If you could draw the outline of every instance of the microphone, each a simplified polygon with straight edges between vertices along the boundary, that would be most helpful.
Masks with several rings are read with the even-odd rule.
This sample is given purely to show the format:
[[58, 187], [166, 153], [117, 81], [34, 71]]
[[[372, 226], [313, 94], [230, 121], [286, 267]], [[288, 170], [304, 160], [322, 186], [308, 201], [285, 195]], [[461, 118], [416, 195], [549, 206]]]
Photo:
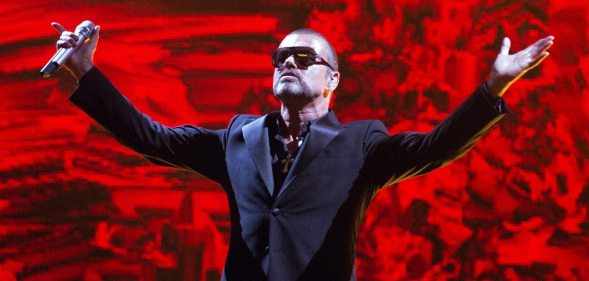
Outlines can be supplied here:
[[78, 25], [75, 30], [75, 33], [78, 37], [77, 45], [73, 48], [60, 48], [48, 62], [41, 70], [40, 72], [43, 77], [46, 78], [50, 77], [52, 73], [59, 69], [76, 50], [80, 46], [88, 41], [93, 32], [95, 28], [94, 23], [88, 20], [86, 20]]

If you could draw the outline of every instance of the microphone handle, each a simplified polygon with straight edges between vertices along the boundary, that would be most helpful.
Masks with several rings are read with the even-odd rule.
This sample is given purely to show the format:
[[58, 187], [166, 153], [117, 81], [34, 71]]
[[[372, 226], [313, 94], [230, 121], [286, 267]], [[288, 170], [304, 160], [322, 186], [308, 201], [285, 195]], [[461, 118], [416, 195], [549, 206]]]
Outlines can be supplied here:
[[89, 21], [85, 21], [77, 27], [75, 34], [79, 37], [75, 48], [59, 48], [59, 49], [48, 62], [41, 70], [40, 72], [44, 78], [50, 77], [52, 73], [58, 70], [77, 49], [80, 46], [85, 43], [90, 37], [94, 29], [94, 24]]
[[59, 48], [59, 49], [48, 62], [41, 70], [40, 72], [44, 78], [46, 78], [50, 77], [52, 73], [58, 70], [65, 61], [72, 54], [75, 49], [76, 48]]

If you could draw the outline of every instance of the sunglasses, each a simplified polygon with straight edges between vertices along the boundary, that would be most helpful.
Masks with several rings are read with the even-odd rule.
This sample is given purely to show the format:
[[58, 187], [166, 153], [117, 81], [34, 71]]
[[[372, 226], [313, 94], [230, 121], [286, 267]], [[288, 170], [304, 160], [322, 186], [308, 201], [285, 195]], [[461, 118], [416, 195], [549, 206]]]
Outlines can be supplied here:
[[334, 67], [333, 67], [325, 60], [321, 56], [317, 54], [313, 48], [309, 47], [285, 47], [281, 48], [278, 48], [272, 52], [272, 63], [275, 68], [281, 67], [290, 56], [293, 56], [297, 64], [308, 67], [314, 64], [322, 64], [328, 66], [331, 70], [335, 71]]

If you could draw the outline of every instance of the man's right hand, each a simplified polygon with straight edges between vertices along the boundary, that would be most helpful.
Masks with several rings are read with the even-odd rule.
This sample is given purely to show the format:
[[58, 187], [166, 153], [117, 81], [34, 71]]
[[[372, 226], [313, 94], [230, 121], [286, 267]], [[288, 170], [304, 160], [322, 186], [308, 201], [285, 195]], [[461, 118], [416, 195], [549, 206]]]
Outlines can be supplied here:
[[[84, 42], [72, 55], [65, 63], [64, 65], [72, 74], [79, 82], [81, 77], [93, 67], [93, 58], [99, 37], [100, 26], [97, 25], [89, 41]], [[51, 25], [60, 33], [60, 37], [56, 44], [57, 48], [69, 48], [76, 47], [78, 38], [74, 32], [67, 31], [62, 25], [56, 22], [52, 22]]]

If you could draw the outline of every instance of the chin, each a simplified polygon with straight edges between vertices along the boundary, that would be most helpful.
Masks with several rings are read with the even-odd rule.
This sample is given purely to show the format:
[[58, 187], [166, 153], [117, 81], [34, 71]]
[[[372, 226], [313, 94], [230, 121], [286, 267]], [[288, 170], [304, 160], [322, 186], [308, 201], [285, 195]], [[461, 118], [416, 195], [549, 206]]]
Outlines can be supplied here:
[[301, 99], [299, 98], [313, 99], [317, 95], [313, 95], [311, 89], [305, 85], [295, 84], [287, 83], [289, 84], [282, 83], [278, 83], [274, 88], [274, 94], [278, 99], [283, 100], [291, 98], [296, 98]]
[[296, 97], [305, 96], [305, 92], [299, 87], [288, 86], [284, 85], [280, 85], [274, 88], [274, 95], [280, 99], [287, 97]]

